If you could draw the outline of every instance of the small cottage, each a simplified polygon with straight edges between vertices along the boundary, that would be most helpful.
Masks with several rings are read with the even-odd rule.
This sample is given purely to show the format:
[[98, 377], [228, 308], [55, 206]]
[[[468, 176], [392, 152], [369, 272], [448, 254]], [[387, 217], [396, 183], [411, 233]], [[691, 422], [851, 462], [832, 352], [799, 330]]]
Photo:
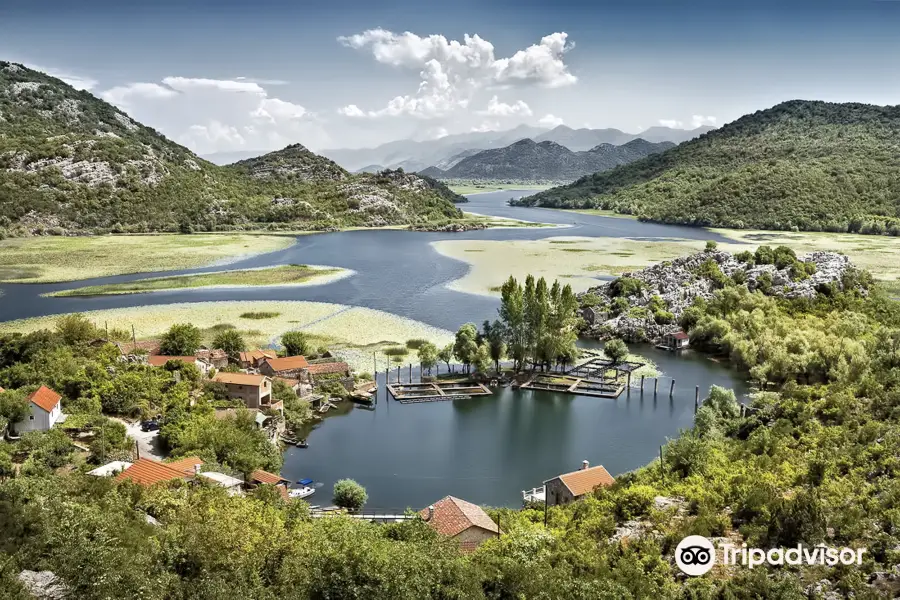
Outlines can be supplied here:
[[43, 385], [34, 392], [28, 396], [30, 412], [23, 420], [13, 425], [13, 430], [18, 434], [34, 431], [48, 431], [58, 422], [64, 419], [61, 409], [61, 395], [49, 388]]
[[189, 480], [199, 473], [203, 462], [198, 457], [189, 457], [180, 460], [168, 463], [157, 462], [146, 458], [141, 458], [117, 475], [114, 479], [121, 481], [129, 480], [136, 484], [148, 487], [154, 484], [178, 480]]
[[200, 349], [194, 354], [197, 358], [206, 362], [212, 367], [216, 369], [223, 369], [228, 366], [229, 362], [228, 354], [223, 349]]
[[214, 376], [213, 381], [223, 384], [230, 398], [243, 401], [247, 408], [255, 409], [270, 406], [272, 402], [272, 388], [271, 381], [267, 376], [242, 373], [219, 372]]
[[667, 349], [674, 351], [689, 348], [690, 336], [681, 330], [666, 334], [663, 339], [663, 345]]
[[270, 377], [278, 376], [288, 378], [300, 378], [300, 376], [309, 366], [307, 359], [303, 356], [289, 356], [291, 357], [273, 358], [267, 358], [260, 363], [259, 372]]
[[560, 475], [544, 482], [545, 500], [547, 506], [564, 505], [569, 504], [592, 492], [597, 486], [609, 486], [614, 483], [614, 479], [602, 465], [595, 467], [590, 467], [589, 462], [585, 460], [580, 470]]
[[344, 362], [323, 362], [309, 365], [304, 371], [310, 384], [315, 385], [325, 380], [330, 380], [335, 379], [339, 380], [348, 378], [350, 375], [350, 368], [348, 364]]
[[448, 496], [418, 513], [422, 519], [439, 534], [457, 541], [461, 550], [465, 552], [472, 552], [482, 543], [488, 539], [500, 536], [500, 528], [481, 507], [452, 496]]
[[255, 470], [250, 475], [247, 484], [251, 490], [262, 485], [273, 485], [284, 500], [289, 500], [288, 488], [290, 484], [290, 481], [280, 476], [261, 470]]

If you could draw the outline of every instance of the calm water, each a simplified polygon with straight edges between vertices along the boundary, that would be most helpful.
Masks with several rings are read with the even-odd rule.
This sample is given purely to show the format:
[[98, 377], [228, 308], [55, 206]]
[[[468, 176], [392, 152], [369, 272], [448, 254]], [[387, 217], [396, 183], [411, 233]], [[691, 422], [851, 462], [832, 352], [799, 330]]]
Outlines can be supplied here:
[[[330, 489], [338, 478], [353, 477], [369, 489], [369, 507], [391, 508], [422, 507], [450, 493], [477, 503], [515, 506], [521, 502], [521, 491], [559, 473], [577, 469], [583, 460], [604, 465], [615, 475], [652, 461], [661, 443], [692, 423], [695, 384], [704, 392], [712, 385], [724, 385], [744, 394], [746, 387], [735, 373], [699, 355], [674, 355], [645, 347], [635, 349], [655, 361], [665, 375], [656, 399], [648, 381], [643, 397], [635, 390], [617, 400], [501, 389], [492, 397], [462, 401], [404, 405], [386, 399], [382, 388], [376, 410], [354, 409], [342, 416], [330, 418], [309, 436], [309, 449], [288, 449], [283, 474], [294, 481], [308, 476], [325, 485], [311, 500], [316, 504], [330, 504]], [[355, 270], [357, 275], [328, 285], [300, 288], [199, 290], [88, 298], [41, 298], [41, 293], [92, 284], [135, 280], [149, 274], [111, 277], [64, 284], [0, 286], [0, 320], [149, 304], [225, 300], [302, 300], [332, 302], [382, 310], [451, 330], [462, 324], [496, 317], [497, 299], [451, 291], [444, 286], [467, 273], [467, 264], [438, 255], [428, 244], [444, 239], [525, 240], [564, 235], [650, 239], [669, 238], [717, 239], [705, 230], [539, 209], [506, 206], [506, 200], [519, 193], [508, 191], [473, 196], [466, 209], [477, 213], [559, 224], [565, 228], [487, 230], [453, 234], [388, 231], [357, 231], [304, 236], [291, 248], [220, 267], [180, 271], [184, 273], [295, 263], [331, 265]], [[674, 400], [669, 401], [669, 383], [676, 378]]]

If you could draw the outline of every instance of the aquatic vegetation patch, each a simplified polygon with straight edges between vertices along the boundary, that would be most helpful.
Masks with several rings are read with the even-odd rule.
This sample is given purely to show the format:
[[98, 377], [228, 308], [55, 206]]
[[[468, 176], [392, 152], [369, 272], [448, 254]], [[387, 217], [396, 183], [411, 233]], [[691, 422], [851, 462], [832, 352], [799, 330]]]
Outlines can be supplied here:
[[271, 311], [259, 311], [255, 312], [249, 312], [243, 313], [239, 316], [244, 319], [251, 319], [255, 320], [270, 319], [277, 317], [281, 314], [280, 313]]
[[287, 248], [296, 242], [293, 236], [266, 234], [213, 234], [111, 235], [105, 236], [12, 238], [0, 241], [0, 282], [39, 283], [58, 282], [135, 273], [178, 270], [196, 268]]

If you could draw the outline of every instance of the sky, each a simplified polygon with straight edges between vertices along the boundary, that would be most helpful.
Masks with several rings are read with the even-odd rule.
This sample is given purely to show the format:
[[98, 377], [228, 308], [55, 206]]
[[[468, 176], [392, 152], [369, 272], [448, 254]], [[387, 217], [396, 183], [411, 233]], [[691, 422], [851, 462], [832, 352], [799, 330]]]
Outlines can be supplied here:
[[312, 149], [368, 147], [402, 138], [427, 139], [471, 131], [508, 129], [519, 125], [615, 128], [634, 133], [655, 125], [683, 128], [722, 124], [793, 98], [900, 105], [900, 0], [710, 0], [474, 1], [409, 2], [261, 0], [240, 3], [232, 0], [161, 0], [145, 3], [104, 0], [0, 0], [0, 58], [40, 69], [111, 102], [137, 119], [200, 154], [272, 149], [299, 142]]

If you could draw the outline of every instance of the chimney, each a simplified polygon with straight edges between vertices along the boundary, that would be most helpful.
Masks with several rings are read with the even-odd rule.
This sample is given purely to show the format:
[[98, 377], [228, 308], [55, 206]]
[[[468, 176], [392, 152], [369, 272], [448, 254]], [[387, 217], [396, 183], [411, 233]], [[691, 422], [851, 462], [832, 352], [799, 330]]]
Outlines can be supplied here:
[[588, 460], [583, 460], [582, 465], [582, 470], [584, 470], [588, 469], [590, 465]]
[[428, 522], [432, 519], [434, 511], [434, 505], [430, 505], [427, 509], [428, 513], [427, 512], [427, 516], [424, 520]]
[[195, 474], [199, 474], [201, 470], [201, 466], [200, 464], [196, 464], [193, 468]]

